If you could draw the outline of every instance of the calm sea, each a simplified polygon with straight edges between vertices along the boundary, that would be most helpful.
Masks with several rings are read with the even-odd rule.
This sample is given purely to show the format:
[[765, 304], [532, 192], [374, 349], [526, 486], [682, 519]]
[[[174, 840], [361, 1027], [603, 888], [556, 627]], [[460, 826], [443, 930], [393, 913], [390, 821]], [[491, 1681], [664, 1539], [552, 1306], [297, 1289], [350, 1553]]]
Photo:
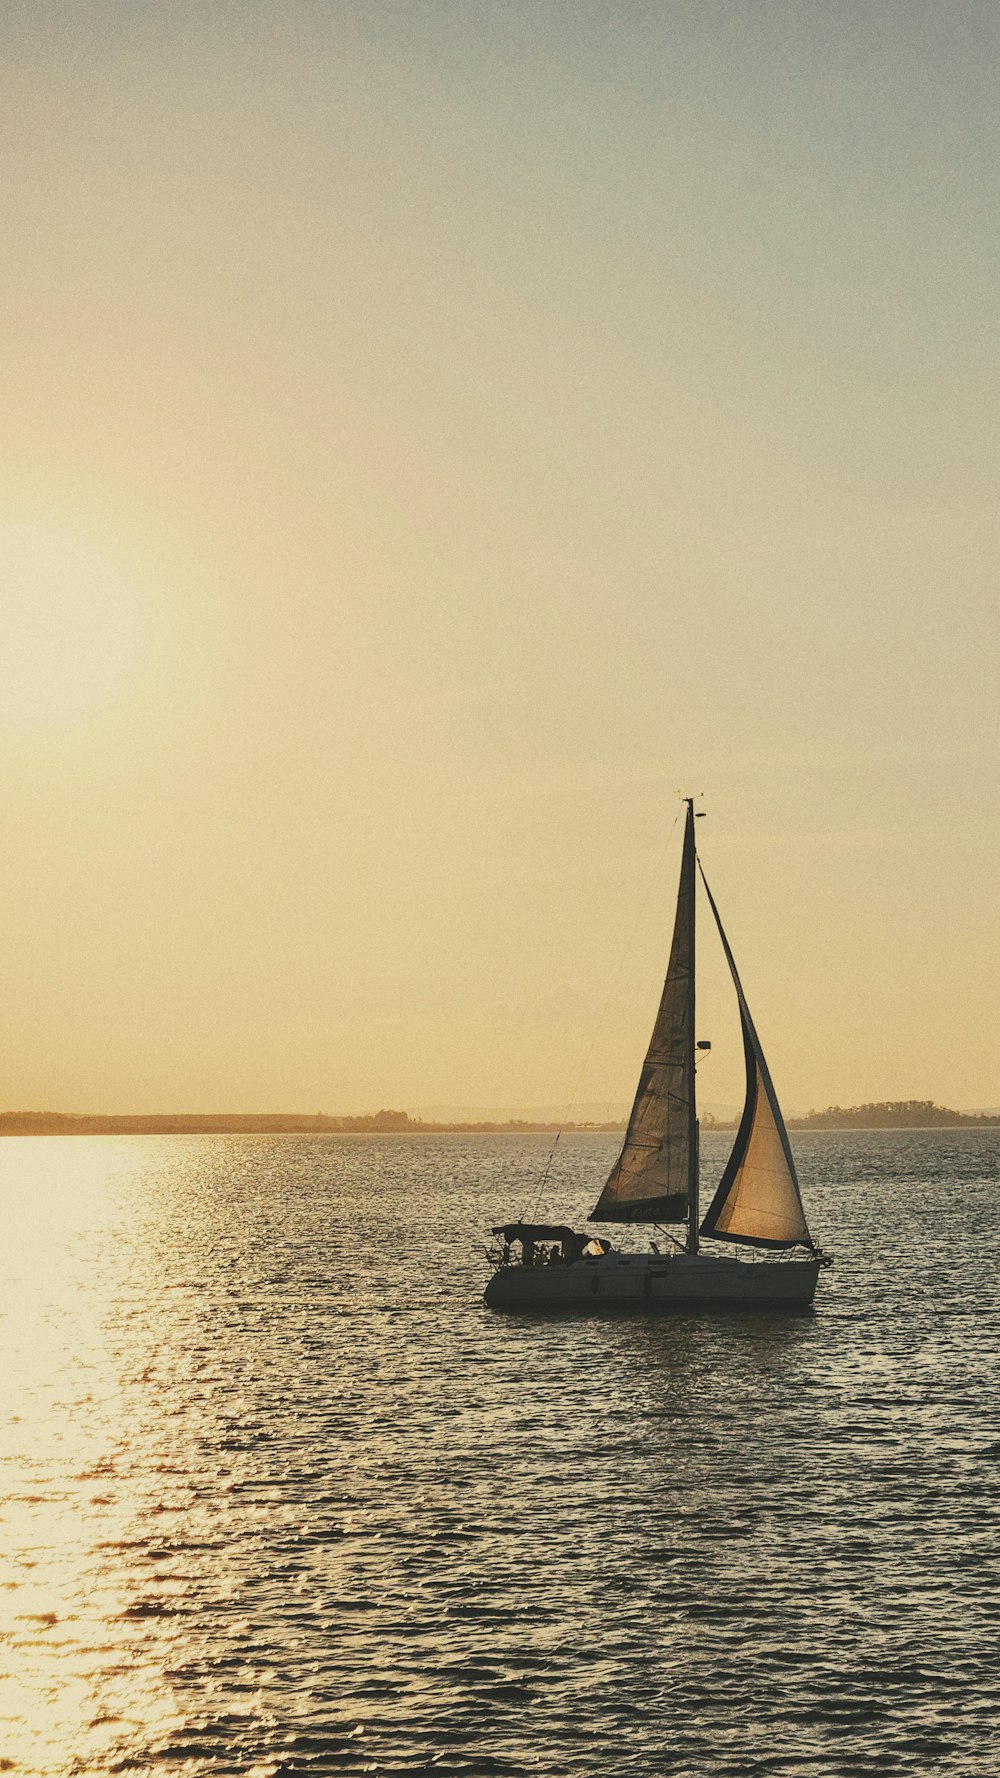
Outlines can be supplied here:
[[[484, 1230], [532, 1205], [550, 1144], [546, 1137], [10, 1139], [0, 1144], [2, 1447], [0, 1453], [0, 1770], [26, 1774], [328, 1774], [756, 1775], [949, 1774], [993, 1778], [1000, 1764], [1000, 1593], [998, 1587], [1000, 1131], [798, 1136], [795, 1141], [813, 1233], [836, 1254], [810, 1317], [515, 1321], [482, 1308]], [[613, 1137], [564, 1138], [541, 1209], [548, 1217], [582, 1219], [615, 1152]], [[723, 1139], [705, 1141], [706, 1176], [716, 1177]]]

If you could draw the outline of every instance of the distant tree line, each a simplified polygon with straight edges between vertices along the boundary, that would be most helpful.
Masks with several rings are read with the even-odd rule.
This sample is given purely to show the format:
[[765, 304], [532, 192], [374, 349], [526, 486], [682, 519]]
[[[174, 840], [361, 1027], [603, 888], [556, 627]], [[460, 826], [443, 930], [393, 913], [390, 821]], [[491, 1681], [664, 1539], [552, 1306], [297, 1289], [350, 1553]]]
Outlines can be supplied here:
[[805, 1117], [788, 1119], [789, 1127], [801, 1130], [847, 1128], [935, 1128], [965, 1126], [994, 1126], [1000, 1124], [1000, 1116], [988, 1113], [961, 1113], [925, 1100], [874, 1102], [847, 1108], [832, 1106], [821, 1111], [811, 1110]]
[[64, 1114], [32, 1111], [0, 1113], [0, 1135], [99, 1135], [371, 1133], [552, 1133], [558, 1130], [623, 1130], [623, 1123], [593, 1124], [566, 1124], [512, 1120], [500, 1123], [480, 1122], [431, 1123], [412, 1118], [404, 1111], [384, 1109], [372, 1114], [348, 1116], [285, 1114], [159, 1114], [139, 1115]]
[[[851, 1107], [831, 1106], [821, 1110], [811, 1110], [804, 1116], [786, 1118], [788, 1128], [796, 1130], [823, 1129], [866, 1129], [976, 1127], [994, 1127], [1000, 1125], [1000, 1113], [962, 1113], [925, 1100], [871, 1102]], [[735, 1130], [739, 1119], [721, 1119], [705, 1112], [700, 1119], [702, 1130]]]

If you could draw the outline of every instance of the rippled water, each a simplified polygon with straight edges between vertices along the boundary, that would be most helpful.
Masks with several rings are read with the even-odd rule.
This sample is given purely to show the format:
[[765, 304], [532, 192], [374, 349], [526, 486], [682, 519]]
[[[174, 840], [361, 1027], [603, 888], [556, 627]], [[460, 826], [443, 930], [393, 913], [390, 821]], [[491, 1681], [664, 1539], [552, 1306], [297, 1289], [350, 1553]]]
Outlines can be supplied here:
[[[1000, 1131], [797, 1137], [810, 1221], [838, 1264], [822, 1277], [815, 1316], [520, 1321], [484, 1311], [483, 1230], [531, 1202], [548, 1138], [223, 1138], [6, 1140], [0, 1147], [3, 1429], [0, 1450], [0, 1770], [45, 1775], [165, 1769], [187, 1774], [486, 1773], [695, 1775], [913, 1773], [995, 1774], [998, 1763], [998, 1236]], [[563, 1139], [543, 1211], [578, 1221], [595, 1195], [615, 1142], [596, 1136]], [[718, 1137], [705, 1142], [706, 1172], [718, 1172]]]

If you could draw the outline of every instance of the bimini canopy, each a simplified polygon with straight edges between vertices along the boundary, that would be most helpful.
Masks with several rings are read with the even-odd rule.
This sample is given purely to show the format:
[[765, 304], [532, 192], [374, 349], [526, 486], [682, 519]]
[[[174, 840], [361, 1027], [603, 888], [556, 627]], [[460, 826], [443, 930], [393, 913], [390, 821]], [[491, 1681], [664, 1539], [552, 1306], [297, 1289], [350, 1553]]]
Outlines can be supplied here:
[[573, 1238], [575, 1232], [568, 1225], [550, 1225], [517, 1222], [493, 1227], [491, 1231], [493, 1235], [502, 1237], [507, 1242], [517, 1241], [540, 1242], [561, 1242]]

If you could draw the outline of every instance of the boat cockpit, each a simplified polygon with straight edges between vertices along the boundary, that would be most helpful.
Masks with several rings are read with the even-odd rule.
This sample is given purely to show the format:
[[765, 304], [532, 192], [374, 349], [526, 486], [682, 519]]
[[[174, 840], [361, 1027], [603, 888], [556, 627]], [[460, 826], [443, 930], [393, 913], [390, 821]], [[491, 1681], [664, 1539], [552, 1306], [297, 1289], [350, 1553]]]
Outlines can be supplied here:
[[[528, 1268], [546, 1265], [571, 1265], [583, 1259], [596, 1258], [613, 1251], [612, 1243], [606, 1239], [576, 1232], [567, 1225], [552, 1225], [517, 1222], [493, 1227], [491, 1233], [503, 1241], [499, 1262], [500, 1266], [517, 1265]], [[520, 1257], [514, 1253], [513, 1248], [520, 1248]]]

